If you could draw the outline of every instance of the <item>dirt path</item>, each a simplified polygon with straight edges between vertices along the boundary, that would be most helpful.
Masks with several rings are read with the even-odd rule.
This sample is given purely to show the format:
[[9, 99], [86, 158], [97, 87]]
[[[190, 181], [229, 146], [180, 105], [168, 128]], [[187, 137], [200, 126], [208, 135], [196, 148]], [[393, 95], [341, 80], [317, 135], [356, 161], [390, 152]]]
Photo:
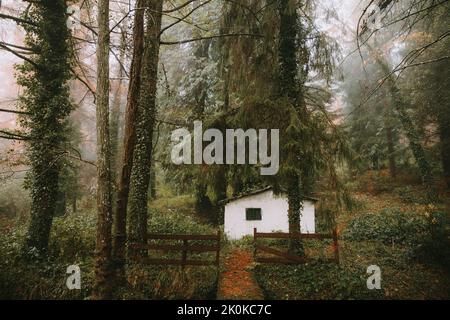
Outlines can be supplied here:
[[251, 269], [254, 262], [252, 253], [249, 251], [241, 249], [233, 249], [226, 255], [224, 263], [225, 270], [220, 277], [217, 298], [223, 300], [263, 300], [264, 298], [262, 291], [255, 279]]

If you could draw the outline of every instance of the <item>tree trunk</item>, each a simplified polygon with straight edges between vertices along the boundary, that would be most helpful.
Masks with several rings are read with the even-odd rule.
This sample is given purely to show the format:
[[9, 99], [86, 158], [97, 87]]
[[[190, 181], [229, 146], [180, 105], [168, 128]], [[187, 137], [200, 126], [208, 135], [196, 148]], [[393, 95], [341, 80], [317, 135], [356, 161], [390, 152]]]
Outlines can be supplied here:
[[385, 98], [385, 109], [384, 122], [386, 133], [386, 139], [388, 151], [389, 172], [391, 179], [395, 180], [397, 173], [396, 166], [395, 151], [394, 134], [393, 130], [392, 121], [394, 116], [392, 113], [391, 107]]
[[77, 212], [77, 197], [73, 197], [72, 200], [72, 212], [75, 213]]
[[[293, 234], [301, 232], [300, 226], [302, 203], [302, 201], [299, 180], [298, 176], [294, 175], [289, 179], [288, 186], [288, 211], [289, 233]], [[290, 239], [289, 243], [288, 252], [296, 254], [303, 254], [304, 252], [302, 241], [299, 239]]]
[[65, 138], [65, 122], [72, 108], [69, 99], [69, 89], [67, 84], [70, 74], [68, 39], [70, 35], [66, 25], [66, 4], [64, 0], [51, 1], [47, 0], [36, 3], [32, 8], [37, 22], [37, 27], [24, 26], [27, 36], [26, 43], [31, 46], [40, 47], [39, 54], [32, 58], [35, 64], [25, 62], [20, 68], [18, 83], [24, 88], [24, 92], [21, 96], [24, 110], [30, 114], [24, 121], [25, 126], [30, 129], [29, 135], [32, 140], [28, 149], [28, 154], [31, 167], [30, 183], [31, 205], [31, 217], [25, 244], [25, 253], [33, 249], [40, 254], [45, 253], [48, 247], [49, 238], [57, 200], [62, 157], [61, 152]]
[[[212, 204], [210, 199], [207, 194], [208, 184], [206, 181], [201, 167], [196, 167], [194, 183], [195, 195], [195, 210], [201, 214], [209, 214], [208, 218], [212, 221], [216, 220], [215, 218], [210, 216], [212, 211]], [[208, 91], [207, 84], [203, 81], [199, 81], [197, 85], [193, 88], [194, 110], [193, 109], [194, 120], [198, 120], [203, 121], [205, 117], [206, 97], [207, 99]], [[194, 55], [198, 62], [209, 58], [209, 50], [211, 42], [209, 39], [198, 43]]]
[[153, 151], [152, 153], [152, 157], [151, 161], [152, 165], [150, 172], [150, 183], [149, 192], [150, 196], [152, 199], [156, 199], [157, 195], [156, 184], [156, 167], [155, 163], [153, 159]]
[[98, 35], [97, 58], [97, 106], [96, 110], [97, 126], [97, 177], [98, 181], [97, 190], [97, 225], [96, 248], [95, 275], [95, 281], [93, 297], [96, 299], [107, 299], [111, 298], [112, 282], [111, 247], [111, 228], [112, 222], [111, 189], [110, 154], [109, 125], [109, 43], [110, 39], [109, 34], [109, 0], [99, 0], [98, 5], [98, 20], [99, 26]]
[[391, 92], [394, 98], [395, 108], [399, 116], [405, 132], [409, 140], [410, 146], [420, 171], [423, 183], [427, 188], [427, 194], [429, 202], [433, 202], [436, 200], [437, 194], [434, 184], [434, 179], [432, 169], [426, 157], [425, 150], [421, 144], [419, 134], [415, 128], [410, 116], [407, 111], [403, 97], [401, 97], [399, 88], [396, 85], [393, 79], [390, 80]]
[[[229, 39], [225, 39], [225, 43], [223, 49], [223, 59], [221, 69], [221, 75], [224, 81], [223, 92], [224, 98], [224, 102], [222, 107], [222, 111], [225, 115], [229, 111], [230, 107], [230, 84], [231, 80], [230, 61], [230, 50], [231, 44]], [[216, 207], [220, 206], [218, 202], [227, 198], [227, 193], [228, 182], [227, 175], [227, 167], [223, 165], [219, 165], [215, 173], [213, 188], [214, 188], [214, 193], [216, 197], [216, 201], [215, 205]], [[225, 137], [228, 125], [227, 124], [227, 116], [222, 116], [218, 125], [219, 128]], [[220, 217], [215, 217], [216, 223], [219, 224], [224, 223], [218, 218]], [[226, 154], [226, 147], [224, 144], [223, 149], [223, 154]]]
[[[278, 50], [279, 64], [279, 95], [282, 97], [287, 97], [298, 112], [300, 119], [305, 119], [303, 99], [300, 86], [304, 84], [298, 79], [297, 73], [299, 69], [297, 60], [299, 27], [300, 28], [298, 20], [297, 7], [292, 8], [290, 4], [290, 0], [278, 0], [278, 10], [280, 17], [279, 46]], [[302, 204], [302, 200], [300, 186], [300, 176], [296, 173], [292, 173], [287, 182], [288, 210], [289, 233], [300, 233], [300, 216]], [[301, 240], [290, 239], [289, 244], [289, 252], [304, 252]], [[286, 157], [292, 159], [296, 159], [296, 154], [291, 154]], [[298, 163], [289, 164], [294, 167]], [[306, 78], [303, 74], [301, 78]], [[290, 152], [296, 153], [294, 150]]]
[[232, 182], [231, 180], [232, 190], [232, 196], [235, 197], [241, 194], [244, 188], [244, 185], [242, 179], [240, 175], [240, 169], [236, 169], [236, 172], [233, 173]]
[[126, 35], [125, 30], [121, 29], [121, 37], [120, 50], [119, 61], [120, 65], [117, 74], [118, 79], [117, 82], [117, 86], [114, 95], [111, 108], [110, 126], [111, 142], [111, 166], [112, 178], [115, 183], [117, 179], [116, 169], [117, 171], [117, 161], [119, 149], [119, 138], [120, 116], [122, 100], [122, 93], [124, 72], [122, 67], [125, 63], [126, 41]]
[[211, 209], [212, 205], [211, 201], [207, 195], [207, 184], [206, 184], [202, 182], [197, 179], [194, 186], [195, 190], [195, 207], [196, 211], [202, 214]]
[[127, 101], [125, 120], [124, 143], [124, 152], [123, 156], [121, 174], [119, 178], [116, 208], [114, 218], [113, 255], [117, 278], [119, 282], [125, 281], [125, 258], [127, 207], [129, 192], [130, 177], [133, 164], [133, 155], [135, 146], [136, 130], [136, 122], [141, 83], [141, 71], [144, 42], [144, 10], [140, 8], [148, 7], [148, 0], [138, 0], [136, 4], [136, 11], [134, 20], [133, 43], [133, 57], [131, 67], [129, 86]]
[[441, 147], [441, 152], [443, 172], [444, 178], [449, 189], [450, 187], [450, 119], [449, 110], [447, 109], [441, 114], [438, 120], [439, 132]]
[[[396, 82], [395, 75], [391, 75], [387, 80], [395, 111], [396, 111], [398, 115], [408, 140], [415, 159], [419, 168], [422, 180], [427, 189], [427, 197], [429, 202], [435, 202], [437, 199], [437, 191], [434, 184], [434, 178], [431, 166], [426, 156], [425, 151], [421, 143], [419, 134], [416, 129], [412, 120], [407, 110], [407, 103], [402, 95]], [[378, 53], [373, 51], [373, 49], [369, 47], [370, 50], [375, 53], [375, 59], [385, 73], [389, 74], [391, 71], [388, 64]]]
[[448, 80], [450, 76], [450, 71], [447, 65], [447, 62], [442, 62], [435, 65], [433, 69], [436, 75], [436, 80], [441, 84], [436, 94], [437, 96], [437, 105], [433, 106], [436, 111], [437, 109], [436, 116], [440, 141], [441, 160], [443, 172], [443, 178], [450, 190], [450, 83]]
[[390, 177], [395, 180], [396, 178], [397, 172], [396, 168], [395, 151], [394, 144], [393, 131], [392, 127], [388, 126], [387, 128], [386, 126], [386, 135], [388, 151], [388, 155], [389, 167]]
[[299, 83], [297, 75], [298, 69], [297, 52], [298, 50], [297, 39], [299, 31], [298, 15], [295, 8], [290, 7], [290, 0], [278, 0], [278, 10], [280, 17], [279, 44], [278, 50], [279, 64], [279, 94], [280, 96], [289, 98], [293, 105], [297, 106], [300, 98], [299, 91]]
[[[136, 144], [133, 157], [133, 164], [130, 187], [128, 238], [129, 242], [142, 244], [146, 243], [147, 236], [148, 204], [148, 194], [152, 164], [153, 133], [156, 114], [156, 100], [158, 76], [159, 50], [159, 34], [161, 30], [161, 22], [162, 0], [152, 0], [150, 3], [150, 8], [147, 14], [147, 28], [145, 38], [145, 46], [142, 69], [142, 80], [137, 125], [137, 134]], [[134, 250], [128, 250], [131, 255], [135, 254]]]

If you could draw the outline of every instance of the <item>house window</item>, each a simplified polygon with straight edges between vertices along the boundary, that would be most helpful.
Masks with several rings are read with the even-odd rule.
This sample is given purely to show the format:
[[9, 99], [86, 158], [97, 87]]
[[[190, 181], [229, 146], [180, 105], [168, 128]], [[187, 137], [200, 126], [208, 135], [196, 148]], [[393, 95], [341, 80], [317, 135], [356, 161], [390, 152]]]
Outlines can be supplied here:
[[261, 221], [262, 219], [261, 208], [247, 208], [246, 211], [246, 220], [249, 221]]

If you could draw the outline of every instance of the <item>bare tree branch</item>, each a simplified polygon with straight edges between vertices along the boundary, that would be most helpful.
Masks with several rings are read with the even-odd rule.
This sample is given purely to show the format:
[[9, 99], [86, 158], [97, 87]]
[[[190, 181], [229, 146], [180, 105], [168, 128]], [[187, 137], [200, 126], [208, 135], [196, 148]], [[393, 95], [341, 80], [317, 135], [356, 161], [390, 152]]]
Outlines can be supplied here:
[[264, 38], [264, 36], [262, 35], [246, 33], [237, 33], [233, 34], [224, 34], [209, 36], [202, 37], [189, 39], [177, 41], [161, 41], [160, 44], [163, 45], [176, 45], [189, 43], [193, 42], [198, 41], [213, 39], [225, 37], [251, 37]]
[[11, 113], [23, 115], [30, 115], [30, 113], [22, 111], [12, 110], [8, 109], [4, 109], [0, 108], [0, 112], [9, 113]]

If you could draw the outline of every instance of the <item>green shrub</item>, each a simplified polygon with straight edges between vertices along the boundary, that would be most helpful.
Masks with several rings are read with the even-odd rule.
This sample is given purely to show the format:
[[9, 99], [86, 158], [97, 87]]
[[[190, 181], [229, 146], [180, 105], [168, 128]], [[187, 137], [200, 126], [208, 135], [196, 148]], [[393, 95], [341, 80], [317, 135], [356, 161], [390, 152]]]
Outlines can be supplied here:
[[150, 233], [189, 234], [214, 234], [218, 230], [207, 224], [201, 224], [197, 221], [194, 216], [189, 214], [181, 213], [177, 210], [167, 209], [166, 211], [162, 211], [151, 209], [150, 211], [149, 226], [148, 230]]
[[431, 212], [423, 215], [413, 212], [402, 212], [396, 209], [387, 209], [375, 214], [364, 214], [351, 220], [344, 231], [342, 238], [346, 240], [357, 241], [365, 241], [367, 240], [378, 241], [385, 244], [397, 244], [409, 246], [409, 258], [419, 259], [425, 263], [435, 263], [450, 267], [450, 220], [447, 212]]
[[255, 274], [258, 281], [265, 293], [266, 299], [287, 300], [320, 300], [331, 299], [335, 300], [346, 299], [377, 299], [383, 297], [383, 290], [378, 290], [372, 291], [367, 289], [366, 282], [367, 276], [362, 268], [360, 274], [356, 274], [352, 271], [340, 267], [332, 263], [322, 263], [318, 262], [309, 264], [295, 266], [283, 265], [258, 265], [255, 269]]
[[49, 255], [55, 259], [69, 263], [72, 263], [92, 257], [95, 249], [96, 221], [95, 212], [80, 212], [60, 217], [54, 218], [49, 245]]
[[[27, 227], [26, 223], [18, 225], [6, 232], [0, 233], [0, 299], [86, 299], [90, 296], [94, 280], [94, 262], [96, 223], [95, 212], [79, 212], [54, 219], [49, 246], [48, 255], [32, 262], [23, 258], [22, 249]], [[147, 266], [131, 263], [127, 267], [127, 276], [130, 285], [116, 294], [117, 298], [130, 299], [199, 299], [214, 298], [216, 290], [218, 274], [216, 267], [187, 268], [183, 272], [180, 267], [154, 266]], [[191, 216], [173, 211], [163, 212], [152, 210], [149, 221], [149, 232], [168, 233], [214, 234], [216, 230], [210, 226], [198, 223]], [[69, 265], [79, 265], [81, 270], [82, 290], [68, 290], [65, 283], [68, 276], [65, 271]]]
[[[54, 219], [48, 253], [45, 257], [41, 257], [37, 260], [31, 261], [29, 253], [25, 259], [22, 250], [28, 224], [24, 223], [16, 225], [14, 229], [0, 235], [0, 292], [0, 299], [83, 299], [88, 297], [92, 289], [93, 279], [93, 254], [95, 246], [95, 220], [93, 214], [78, 214]], [[69, 265], [78, 265], [82, 272], [82, 290], [68, 290], [65, 283], [68, 276], [66, 272]]]
[[428, 219], [428, 235], [412, 252], [413, 256], [414, 256], [422, 261], [429, 263], [441, 264], [450, 270], [450, 221], [449, 214], [445, 212], [434, 212], [429, 214]]
[[350, 221], [342, 236], [344, 239], [356, 241], [373, 240], [382, 242], [388, 244], [412, 244], [422, 243], [427, 234], [427, 221], [425, 216], [421, 216], [413, 212], [403, 212], [396, 209], [386, 209], [378, 213], [368, 213], [359, 216]]
[[414, 204], [427, 204], [428, 202], [427, 198], [425, 194], [426, 193], [421, 193], [415, 192], [413, 188], [410, 186], [405, 186], [401, 187], [398, 187], [393, 190], [393, 193], [400, 197], [404, 202]]
[[23, 184], [21, 180], [10, 180], [12, 181], [7, 181], [0, 186], [0, 218], [18, 218], [22, 220], [29, 216], [30, 206], [30, 200], [29, 193], [23, 188]]

